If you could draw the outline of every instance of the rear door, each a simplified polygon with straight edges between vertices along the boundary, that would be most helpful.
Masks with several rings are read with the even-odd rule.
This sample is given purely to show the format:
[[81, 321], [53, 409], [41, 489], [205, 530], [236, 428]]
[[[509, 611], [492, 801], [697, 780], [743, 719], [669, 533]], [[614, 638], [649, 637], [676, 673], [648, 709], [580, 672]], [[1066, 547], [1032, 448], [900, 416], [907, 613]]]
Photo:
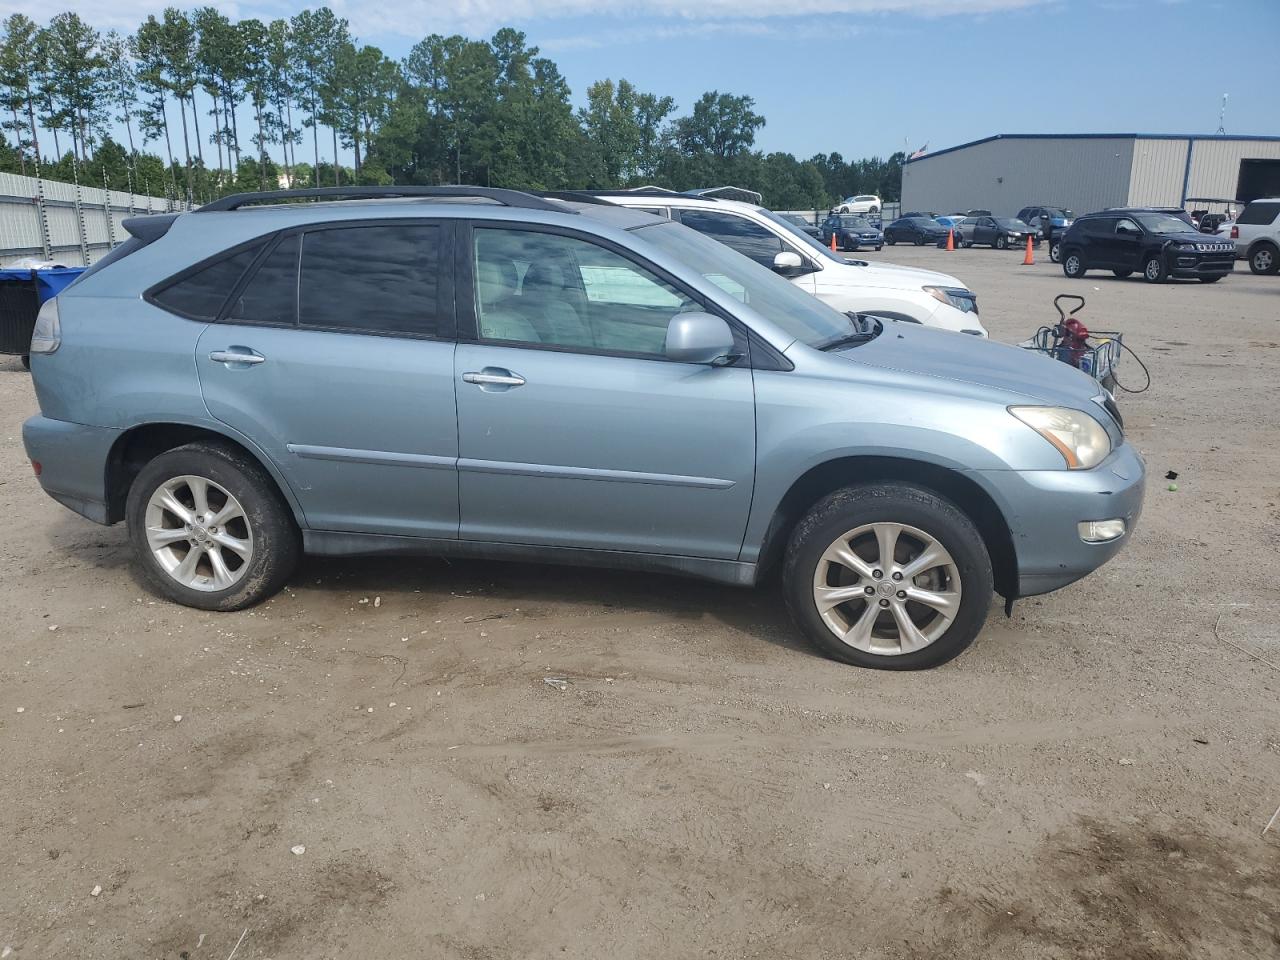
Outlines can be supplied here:
[[1144, 234], [1137, 222], [1127, 216], [1110, 220], [1112, 227], [1109, 235], [1104, 238], [1108, 257], [1107, 265], [1114, 269], [1127, 270], [1135, 270], [1140, 267], [1141, 254], [1144, 242]]
[[232, 292], [218, 322], [209, 325], [199, 339], [196, 358], [205, 403], [211, 414], [257, 444], [280, 468], [298, 497], [310, 527], [321, 530], [457, 538], [456, 416], [453, 390], [454, 319], [451, 271], [440, 269], [452, 247], [452, 223], [417, 220], [344, 222], [281, 235]]
[[465, 331], [455, 362], [460, 452], [461, 536], [465, 539], [732, 559], [740, 552], [754, 482], [755, 428], [753, 377], [748, 364], [715, 366], [669, 361], [663, 353], [668, 322], [677, 312], [704, 306], [668, 277], [597, 239], [546, 227], [485, 222], [475, 224], [458, 260], [475, 279], [475, 292], [458, 296]]

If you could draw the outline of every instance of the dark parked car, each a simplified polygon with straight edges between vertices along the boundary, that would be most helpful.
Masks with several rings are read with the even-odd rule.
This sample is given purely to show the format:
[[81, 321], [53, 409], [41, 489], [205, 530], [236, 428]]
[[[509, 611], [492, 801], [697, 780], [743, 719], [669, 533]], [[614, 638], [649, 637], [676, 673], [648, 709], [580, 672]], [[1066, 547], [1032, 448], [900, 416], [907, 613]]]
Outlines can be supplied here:
[[919, 218], [934, 219], [939, 215], [931, 211], [910, 211], [901, 214], [897, 219]]
[[1205, 237], [1181, 218], [1150, 210], [1128, 211], [1105, 211], [1078, 218], [1061, 238], [1061, 261], [1065, 275], [1070, 278], [1081, 278], [1088, 269], [1110, 269], [1116, 277], [1123, 278], [1139, 270], [1148, 282], [1159, 283], [1170, 277], [1195, 278], [1210, 284], [1233, 271], [1235, 248], [1229, 240]]
[[1071, 210], [1058, 206], [1037, 206], [1033, 205], [1022, 208], [1015, 217], [1037, 230], [1039, 238], [1044, 239], [1046, 236], [1042, 228], [1042, 218], [1047, 212], [1053, 234], [1057, 236], [1074, 222], [1074, 215]]
[[1011, 246], [1019, 247], [1024, 246], [1028, 237], [1034, 237], [1037, 233], [1030, 226], [1017, 219], [976, 216], [962, 219], [959, 229], [959, 239], [964, 247], [970, 247], [974, 245], [988, 245], [997, 249], [1005, 249]]
[[965, 217], [989, 217], [993, 215], [991, 210], [983, 209], [972, 209], [965, 212]]
[[884, 242], [891, 245], [901, 242], [922, 245], [933, 243], [945, 242], [949, 230], [930, 218], [922, 216], [909, 216], [896, 219], [884, 229]]
[[815, 239], [820, 239], [827, 243], [827, 238], [822, 235], [819, 229], [799, 214], [778, 213], [777, 216], [800, 229], [806, 234]]
[[822, 224], [820, 230], [820, 241], [828, 246], [834, 233], [837, 247], [841, 250], [855, 251], [865, 248], [881, 249], [884, 242], [884, 234], [867, 219], [854, 215], [832, 214]]

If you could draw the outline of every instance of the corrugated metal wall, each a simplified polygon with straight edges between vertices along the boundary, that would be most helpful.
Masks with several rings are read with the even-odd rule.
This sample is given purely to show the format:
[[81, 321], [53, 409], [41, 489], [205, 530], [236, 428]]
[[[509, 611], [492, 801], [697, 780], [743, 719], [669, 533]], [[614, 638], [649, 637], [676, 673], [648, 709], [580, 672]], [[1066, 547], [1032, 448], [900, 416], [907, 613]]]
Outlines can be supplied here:
[[932, 210], [941, 215], [973, 208], [991, 209], [996, 215], [1013, 216], [1024, 206], [1036, 204], [1060, 204], [1080, 213], [1124, 204], [1128, 201], [1133, 159], [1134, 139], [1041, 138], [1023, 139], [1011, 137], [997, 139], [911, 162], [904, 166], [902, 202], [903, 210]]
[[0, 173], [0, 265], [7, 265], [26, 258], [43, 259], [47, 257], [69, 266], [89, 265], [127, 236], [121, 224], [130, 216], [174, 209], [167, 199], [85, 187], [78, 188], [73, 184]]
[[1193, 197], [1236, 198], [1241, 159], [1261, 159], [1280, 160], [1280, 141], [1219, 140], [1215, 139], [1204, 140], [1196, 139], [1192, 146], [1190, 175], [1187, 182], [1186, 196]]
[[1182, 204], [1184, 179], [1188, 147], [1187, 139], [1155, 139], [1141, 138], [1134, 141], [1130, 180], [1127, 204], [1133, 206], [1177, 206]]

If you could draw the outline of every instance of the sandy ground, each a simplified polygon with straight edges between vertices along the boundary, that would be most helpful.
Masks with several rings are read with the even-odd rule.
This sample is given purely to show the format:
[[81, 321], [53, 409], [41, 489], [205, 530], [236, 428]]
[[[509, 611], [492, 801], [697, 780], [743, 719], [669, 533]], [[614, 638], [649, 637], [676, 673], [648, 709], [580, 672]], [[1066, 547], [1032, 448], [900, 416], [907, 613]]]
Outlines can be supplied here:
[[36, 409], [30, 382], [15, 360], [0, 360], [0, 943], [21, 958], [227, 958], [268, 958], [1037, 958], [1260, 958], [1280, 955], [1280, 829], [1261, 835], [1280, 799], [1280, 590], [1280, 278], [1238, 274], [1221, 283], [1154, 286], [1102, 276], [1071, 283], [1048, 261], [1024, 269], [1019, 252], [896, 249], [879, 257], [948, 268], [980, 292], [984, 320], [997, 338], [1016, 342], [1050, 316], [1053, 293], [1083, 291], [1093, 325], [1122, 328], [1153, 370], [1152, 390], [1120, 401], [1152, 475], [1143, 523], [1131, 547], [1096, 575], [1053, 596], [1020, 602], [1008, 621], [996, 609], [974, 648], [945, 668], [906, 676], [852, 669], [815, 656], [788, 625], [775, 587], [749, 592], [653, 576], [486, 563], [308, 561], [285, 593], [250, 613], [211, 615], [154, 601], [130, 576], [123, 528], [97, 528], [47, 499], [29, 474], [19, 424]]

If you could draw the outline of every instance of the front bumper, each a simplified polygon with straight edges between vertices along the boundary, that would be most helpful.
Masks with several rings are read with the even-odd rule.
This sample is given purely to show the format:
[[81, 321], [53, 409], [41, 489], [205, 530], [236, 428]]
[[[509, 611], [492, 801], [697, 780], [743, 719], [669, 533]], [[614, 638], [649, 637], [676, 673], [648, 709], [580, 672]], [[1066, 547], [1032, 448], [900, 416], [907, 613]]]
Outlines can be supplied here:
[[1202, 276], [1220, 276], [1234, 271], [1235, 261], [1234, 252], [1210, 253], [1187, 253], [1175, 251], [1168, 255], [1167, 262], [1170, 276], [1190, 278]]
[[[1057, 590], [1087, 575], [1111, 559], [1131, 538], [1141, 513], [1145, 489], [1145, 465], [1134, 447], [1125, 441], [1104, 462], [1091, 470], [1015, 471], [983, 471], [983, 477], [1000, 496], [1012, 536], [1016, 559], [1018, 596], [1032, 596]], [[1080, 539], [1080, 522], [1116, 519], [1125, 520], [1125, 535], [1104, 543], [1090, 543]]]
[[110, 428], [91, 426], [56, 420], [37, 415], [27, 420], [23, 426], [23, 441], [29, 459], [41, 464], [40, 484], [51, 497], [82, 516], [101, 524], [108, 523], [106, 483], [107, 465], [111, 450], [121, 431]]

